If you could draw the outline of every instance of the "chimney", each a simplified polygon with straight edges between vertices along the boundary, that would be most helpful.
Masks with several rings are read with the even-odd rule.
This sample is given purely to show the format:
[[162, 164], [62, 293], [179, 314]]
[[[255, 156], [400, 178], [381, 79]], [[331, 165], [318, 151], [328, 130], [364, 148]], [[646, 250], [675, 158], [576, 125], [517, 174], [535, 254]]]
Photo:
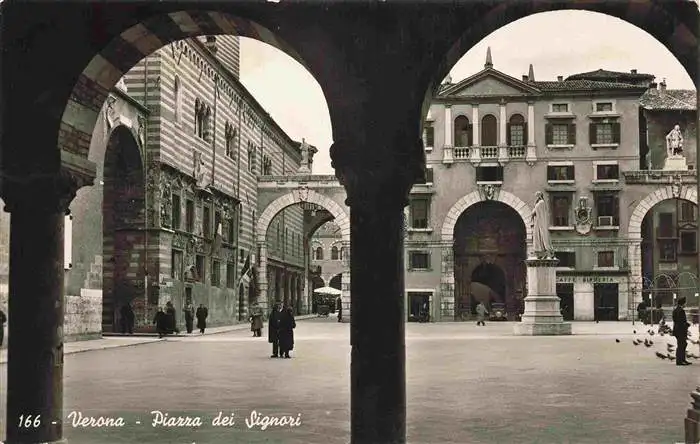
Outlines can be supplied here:
[[660, 91], [665, 92], [666, 90], [666, 80], [665, 77], [659, 85], [659, 87]]
[[522, 80], [523, 82], [527, 82], [528, 80], [528, 75], [522, 75]]
[[631, 74], [637, 74], [637, 69], [631, 69]]
[[217, 52], [216, 37], [216, 36], [211, 35], [207, 35], [206, 37], [206, 41], [205, 45], [211, 52], [215, 54]]
[[557, 81], [559, 82], [563, 82], [563, 76], [557, 76]]

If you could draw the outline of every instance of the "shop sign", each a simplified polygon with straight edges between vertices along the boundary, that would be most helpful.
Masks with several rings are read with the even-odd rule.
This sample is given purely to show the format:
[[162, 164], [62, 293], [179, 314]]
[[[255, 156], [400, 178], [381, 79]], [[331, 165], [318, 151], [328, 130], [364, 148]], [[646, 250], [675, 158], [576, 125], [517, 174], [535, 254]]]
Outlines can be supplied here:
[[584, 283], [613, 283], [618, 282], [616, 278], [609, 276], [557, 276], [556, 281], [558, 283], [573, 283], [577, 282]]

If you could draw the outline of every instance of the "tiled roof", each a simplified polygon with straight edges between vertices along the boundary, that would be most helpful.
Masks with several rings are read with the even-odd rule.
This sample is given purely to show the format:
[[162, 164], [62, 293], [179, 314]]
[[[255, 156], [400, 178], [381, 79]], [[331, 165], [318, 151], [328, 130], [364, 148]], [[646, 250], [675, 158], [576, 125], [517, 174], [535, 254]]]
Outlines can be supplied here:
[[567, 77], [567, 80], [575, 80], [588, 79], [592, 80], [597, 79], [610, 79], [614, 78], [621, 79], [632, 79], [636, 80], [647, 79], [653, 79], [655, 76], [651, 74], [626, 72], [608, 71], [609, 70], [598, 69], [598, 70], [582, 73], [575, 74]]
[[625, 83], [609, 82], [589, 80], [564, 80], [562, 81], [539, 81], [529, 82], [544, 92], [549, 91], [565, 91], [612, 90], [629, 90], [640, 89], [640, 86]]
[[695, 90], [668, 89], [664, 91], [654, 89], [650, 89], [640, 98], [640, 106], [646, 109], [653, 110], [697, 110], [697, 95]]

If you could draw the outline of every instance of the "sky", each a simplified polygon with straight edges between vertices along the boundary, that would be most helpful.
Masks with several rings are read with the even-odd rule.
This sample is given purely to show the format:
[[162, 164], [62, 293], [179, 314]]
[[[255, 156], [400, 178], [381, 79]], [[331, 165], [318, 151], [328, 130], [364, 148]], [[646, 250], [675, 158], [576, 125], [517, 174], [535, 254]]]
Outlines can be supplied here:
[[[583, 11], [557, 11], [531, 15], [498, 29], [478, 43], [457, 62], [450, 73], [453, 84], [484, 69], [487, 47], [491, 48], [494, 68], [519, 79], [528, 72], [529, 65], [533, 64], [535, 80], [555, 80], [560, 75], [566, 77], [571, 74], [602, 69], [628, 72], [632, 69], [655, 75], [660, 82], [665, 77], [669, 89], [694, 89], [693, 82], [682, 66], [666, 47], [643, 30], [619, 19], [602, 14]], [[290, 137], [299, 141], [303, 138], [318, 148], [313, 167], [313, 174], [334, 174], [329, 156], [332, 134], [328, 106], [319, 85], [305, 68], [281, 51], [266, 44], [247, 38], [241, 38], [241, 55], [240, 76], [243, 83]]]

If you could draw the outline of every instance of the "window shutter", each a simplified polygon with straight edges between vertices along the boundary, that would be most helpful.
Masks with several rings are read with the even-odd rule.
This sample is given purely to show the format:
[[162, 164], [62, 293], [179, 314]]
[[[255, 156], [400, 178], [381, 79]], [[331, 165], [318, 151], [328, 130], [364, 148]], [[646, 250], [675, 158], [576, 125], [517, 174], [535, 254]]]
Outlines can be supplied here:
[[431, 256], [430, 252], [426, 252], [426, 267], [427, 269], [431, 269]]
[[426, 168], [426, 183], [432, 183], [433, 181], [433, 168]]
[[552, 124], [550, 123], [546, 123], [545, 126], [545, 142], [548, 146], [553, 144], [553, 133]]
[[473, 146], [473, 124], [469, 123], [471, 124], [468, 124], [468, 146]]
[[547, 179], [548, 181], [555, 180], [554, 167], [550, 166], [547, 166]]
[[591, 145], [596, 143], [597, 138], [596, 137], [596, 125], [595, 123], [591, 123], [590, 125], [589, 123], [589, 142]]
[[615, 122], [613, 123], [612, 124], [612, 135], [613, 143], [620, 144], [621, 136], [621, 131], [620, 124], [619, 122]]
[[523, 141], [525, 145], [529, 144], [528, 127], [527, 123], [523, 123]]
[[575, 145], [576, 143], [576, 123], [572, 123], [568, 125], [569, 132], [568, 136], [568, 141], [570, 145]]
[[505, 144], [509, 146], [513, 145], [512, 144], [511, 133], [511, 123], [507, 123], [506, 125], [506, 129], [507, 131]]
[[616, 226], [619, 225], [619, 210], [620, 212], [619, 205], [619, 195], [615, 194], [613, 198], [613, 222]]
[[567, 167], [569, 169], [570, 173], [570, 180], [575, 180], [575, 166], [573, 165], [571, 165]]

